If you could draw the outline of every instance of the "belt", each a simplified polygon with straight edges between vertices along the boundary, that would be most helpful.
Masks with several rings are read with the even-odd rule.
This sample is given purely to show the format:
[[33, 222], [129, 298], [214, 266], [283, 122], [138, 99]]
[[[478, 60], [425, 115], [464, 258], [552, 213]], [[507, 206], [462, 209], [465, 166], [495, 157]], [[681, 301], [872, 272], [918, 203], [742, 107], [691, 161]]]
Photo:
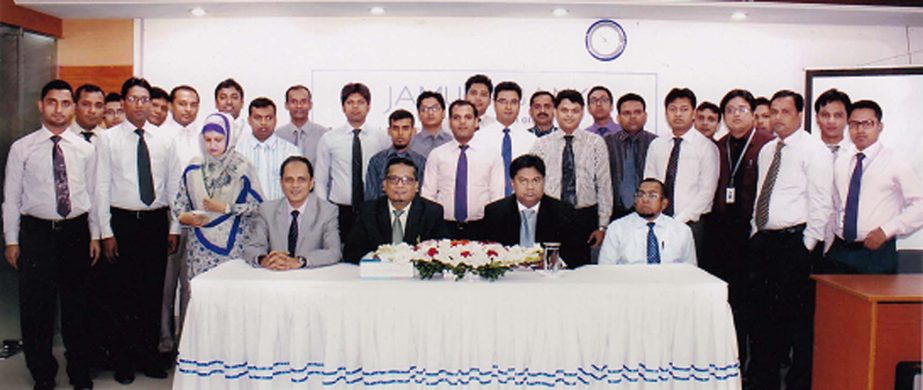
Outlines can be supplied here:
[[780, 229], [768, 229], [760, 230], [759, 233], [764, 233], [769, 235], [786, 234], [791, 234], [800, 233], [804, 231], [806, 227], [805, 223], [795, 225], [788, 227]]
[[164, 212], [168, 211], [166, 207], [156, 209], [148, 210], [131, 210], [114, 207], [111, 207], [111, 213], [114, 215], [127, 216], [139, 220], [145, 219], [153, 217], [162, 217]]
[[835, 237], [835, 243], [849, 250], [858, 250], [865, 249], [864, 241], [847, 242], [839, 237]]
[[21, 226], [43, 231], [61, 231], [68, 227], [80, 225], [86, 226], [88, 220], [86, 212], [74, 218], [57, 220], [50, 220], [42, 219], [27, 215], [21, 215]]

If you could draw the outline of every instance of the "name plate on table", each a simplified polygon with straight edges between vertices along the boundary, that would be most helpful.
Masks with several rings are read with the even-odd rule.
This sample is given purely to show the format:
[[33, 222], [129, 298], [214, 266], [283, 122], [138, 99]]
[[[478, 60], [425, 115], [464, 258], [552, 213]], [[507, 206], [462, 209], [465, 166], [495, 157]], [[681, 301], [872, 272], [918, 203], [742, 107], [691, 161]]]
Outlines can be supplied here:
[[374, 259], [361, 259], [359, 267], [360, 278], [365, 279], [383, 279], [406, 278], [414, 278], [414, 267], [412, 263], [408, 262], [397, 263], [373, 258]]

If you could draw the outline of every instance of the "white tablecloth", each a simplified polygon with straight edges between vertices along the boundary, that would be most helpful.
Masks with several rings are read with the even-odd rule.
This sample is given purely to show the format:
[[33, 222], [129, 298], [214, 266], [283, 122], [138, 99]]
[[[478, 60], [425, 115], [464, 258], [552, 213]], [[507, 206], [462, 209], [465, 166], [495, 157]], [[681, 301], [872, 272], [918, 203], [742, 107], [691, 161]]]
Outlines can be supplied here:
[[695, 267], [686, 265], [642, 266], [588, 266], [550, 278], [530, 271], [512, 272], [499, 281], [407, 280], [359, 280], [357, 266], [342, 264], [320, 269], [277, 272], [253, 268], [240, 261], [228, 262], [192, 280], [192, 296], [180, 347], [174, 389], [401, 388], [505, 388], [558, 387], [640, 389], [740, 389], [735, 331], [724, 282]]

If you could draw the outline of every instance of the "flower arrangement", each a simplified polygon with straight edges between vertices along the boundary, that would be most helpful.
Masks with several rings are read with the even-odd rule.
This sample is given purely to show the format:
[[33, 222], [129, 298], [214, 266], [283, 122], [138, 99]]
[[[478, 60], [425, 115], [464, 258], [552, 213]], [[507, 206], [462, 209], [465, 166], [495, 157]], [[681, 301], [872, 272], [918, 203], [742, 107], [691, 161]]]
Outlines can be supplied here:
[[499, 279], [511, 268], [541, 262], [543, 250], [539, 245], [527, 248], [516, 245], [509, 247], [495, 243], [465, 240], [428, 240], [413, 246], [403, 243], [396, 245], [380, 245], [374, 256], [384, 261], [399, 263], [412, 263], [422, 279], [429, 279], [439, 272], [451, 272], [457, 280], [463, 279], [467, 274], [474, 274], [491, 281]]

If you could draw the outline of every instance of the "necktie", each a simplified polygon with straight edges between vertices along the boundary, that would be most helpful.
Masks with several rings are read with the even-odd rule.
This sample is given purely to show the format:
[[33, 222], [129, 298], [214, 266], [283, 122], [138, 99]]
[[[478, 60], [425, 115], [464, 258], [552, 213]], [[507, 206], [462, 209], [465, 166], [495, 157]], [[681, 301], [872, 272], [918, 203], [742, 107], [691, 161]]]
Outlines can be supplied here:
[[501, 153], [503, 158], [504, 168], [505, 195], [507, 196], [511, 194], [512, 192], [511, 180], [509, 178], [509, 168], [511, 163], [512, 157], [510, 129], [505, 127], [503, 130], [504, 134]]
[[455, 180], [455, 197], [454, 208], [455, 220], [458, 222], [465, 222], [468, 216], [467, 211], [467, 160], [466, 151], [469, 146], [467, 145], [460, 145], [460, 152], [457, 164]]
[[647, 264], [659, 264], [661, 263], [659, 246], [658, 245], [659, 243], [654, 231], [655, 223], [653, 222], [648, 222], [647, 225], [649, 229], [647, 237]]
[[298, 221], [297, 219], [300, 212], [297, 210], [292, 210], [291, 213], [292, 218], [289, 229], [288, 236], [288, 245], [287, 247], [289, 256], [294, 257], [298, 240], [299, 231], [298, 226]]
[[636, 145], [634, 139], [628, 137], [626, 144], [626, 151], [622, 167], [622, 179], [619, 185], [619, 195], [622, 206], [627, 209], [631, 208], [634, 202], [634, 195], [638, 186], [638, 177], [635, 154]]
[[781, 162], [781, 150], [786, 145], [782, 142], [778, 142], [776, 149], [764, 182], [761, 188], [760, 194], [757, 201], [756, 224], [758, 229], [762, 229], [768, 223], [769, 209], [769, 205], [772, 191], [777, 177]]
[[144, 130], [139, 128], [134, 131], [139, 137], [137, 148], [137, 167], [140, 198], [145, 205], [149, 206], [155, 201], [154, 185], [151, 168], [150, 153], [144, 137]]
[[675, 200], [674, 195], [675, 182], [678, 166], [678, 161], [681, 149], [682, 138], [678, 137], [673, 137], [674, 144], [669, 158], [664, 185], [667, 199], [669, 199], [669, 203], [664, 213], [665, 214], [673, 217]]
[[93, 135], [96, 135], [91, 131], [81, 131], [81, 135], [84, 137], [87, 142], [91, 142], [91, 139]]
[[362, 148], [359, 136], [361, 129], [353, 129], [354, 134], [352, 144], [352, 196], [351, 203], [354, 210], [358, 210], [364, 198], [364, 192], [362, 172], [363, 163], [362, 156]]
[[608, 130], [608, 128], [606, 127], [599, 127], [597, 130], [597, 131], [600, 136], [604, 136]]
[[294, 143], [295, 145], [300, 147], [300, 135], [301, 131], [300, 130], [296, 128], [294, 131]]
[[521, 210], [521, 217], [520, 240], [519, 242], [520, 246], [527, 248], [533, 246], [535, 241], [535, 233], [533, 227], [532, 220], [535, 215], [535, 210]]
[[401, 216], [404, 212], [404, 210], [393, 210], [393, 216], [394, 220], [392, 224], [392, 244], [400, 244], [402, 241], [403, 243], [404, 229], [400, 219]]
[[836, 156], [840, 148], [840, 145], [836, 144], [832, 144], [834, 145], [827, 145], [833, 155]]
[[56, 207], [58, 213], [61, 217], [65, 217], [70, 213], [71, 209], [65, 159], [62, 149], [59, 144], [62, 137], [55, 135], [50, 138], [54, 144], [52, 156], [53, 172], [55, 185]]
[[863, 173], [863, 161], [865, 157], [864, 153], [857, 153], [855, 167], [850, 180], [846, 204], [844, 220], [844, 240], [849, 243], [854, 242], [857, 237], [857, 226], [859, 202], [859, 197], [861, 186], [861, 180]]
[[564, 135], [565, 145], [563, 150], [562, 169], [561, 200], [571, 204], [572, 205], [576, 205], [576, 186], [575, 163], [573, 147], [573, 135]]

